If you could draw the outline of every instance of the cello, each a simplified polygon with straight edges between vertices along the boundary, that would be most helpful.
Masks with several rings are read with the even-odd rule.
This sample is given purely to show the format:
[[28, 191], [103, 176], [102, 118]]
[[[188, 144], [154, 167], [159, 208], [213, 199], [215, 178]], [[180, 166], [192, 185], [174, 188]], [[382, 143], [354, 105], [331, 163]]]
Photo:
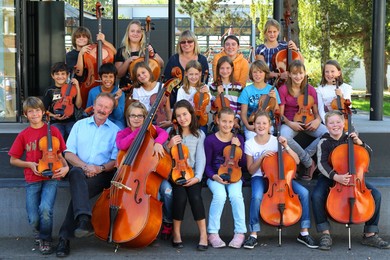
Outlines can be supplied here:
[[[114, 62], [114, 55], [113, 51], [106, 46], [104, 46], [101, 40], [98, 40], [97, 43], [90, 45], [90, 51], [85, 53], [83, 57], [84, 61], [84, 66], [87, 70], [86, 79], [80, 83], [80, 88], [82, 100], [83, 107], [84, 109], [87, 102], [88, 96], [90, 89], [100, 84], [101, 80], [99, 78], [99, 69], [102, 64], [106, 63], [110, 63]], [[96, 2], [96, 16], [98, 23], [98, 33], [102, 33], [102, 24], [101, 20], [103, 7], [100, 2]]]
[[37, 169], [43, 176], [51, 178], [51, 177], [54, 174], [52, 173], [63, 166], [62, 162], [58, 156], [58, 152], [60, 148], [60, 143], [59, 139], [51, 134], [49, 113], [47, 110], [46, 114], [47, 124], [47, 136], [41, 137], [38, 143], [39, 148], [42, 152], [42, 157], [38, 163]]
[[140, 62], [144, 62], [149, 65], [149, 66], [153, 73], [154, 79], [158, 79], [161, 72], [161, 68], [157, 60], [156, 60], [149, 56], [148, 46], [150, 45], [150, 31], [152, 30], [151, 25], [151, 17], [147, 15], [145, 23], [145, 32], [146, 38], [145, 47], [144, 45], [145, 52], [144, 57], [140, 57], [131, 62], [129, 66], [128, 71], [132, 78], [135, 77], [131, 74], [133, 73], [133, 69], [136, 63]]
[[[194, 177], [194, 173], [192, 168], [188, 163], [188, 158], [189, 152], [188, 147], [180, 143], [171, 148], [171, 153], [172, 157], [175, 162], [171, 175], [172, 180], [178, 185], [184, 185], [187, 181], [188, 180]], [[178, 124], [174, 119], [173, 125], [176, 132], [176, 135], [180, 135], [180, 133], [178, 128]]]
[[[278, 227], [279, 235], [279, 247], [281, 244], [281, 231], [282, 227], [286, 227], [297, 223], [301, 217], [302, 213], [302, 207], [298, 195], [293, 191], [292, 182], [296, 172], [296, 163], [293, 157], [286, 151], [282, 151], [282, 145], [278, 140], [278, 151], [274, 155], [264, 158], [261, 164], [262, 171], [269, 180], [268, 189], [262, 200], [260, 208], [260, 214], [263, 220], [270, 225]], [[275, 118], [275, 123], [274, 127], [276, 136], [280, 137], [280, 129], [281, 123], [279, 111], [276, 111], [274, 116]]]
[[[364, 176], [368, 169], [370, 159], [368, 151], [363, 147], [354, 143], [352, 138], [349, 135], [347, 144], [341, 144], [334, 149], [330, 156], [330, 163], [337, 174], [349, 174], [351, 177], [348, 184], [344, 185], [338, 182], [331, 188], [326, 201], [326, 208], [330, 216], [337, 222], [345, 224], [348, 229], [349, 239], [349, 249], [351, 249], [351, 243], [350, 224], [359, 224], [368, 221], [373, 215], [375, 211], [375, 202], [370, 190], [365, 186]], [[350, 102], [348, 99], [345, 104], [345, 108], [348, 115], [348, 133], [353, 132], [351, 115], [352, 115], [351, 109], [349, 108]]]
[[[210, 101], [210, 97], [208, 93], [201, 93], [199, 90], [195, 93], [194, 98], [194, 103], [195, 115], [197, 116], [200, 126], [204, 126], [207, 125], [208, 119], [208, 115], [206, 111], [206, 108]], [[202, 79], [201, 85], [204, 86], [208, 75], [208, 70], [206, 70], [203, 76], [203, 81]]]
[[110, 188], [104, 190], [94, 206], [91, 220], [97, 237], [108, 242], [117, 244], [121, 243], [129, 247], [145, 247], [155, 240], [159, 232], [162, 222], [162, 204], [158, 199], [158, 190], [163, 179], [167, 179], [172, 168], [172, 161], [171, 156], [167, 153], [161, 158], [154, 154], [154, 138], [157, 134], [152, 124], [153, 119], [158, 106], [163, 96], [169, 94], [174, 86], [170, 88], [161, 88], [158, 97], [149, 112], [134, 141], [128, 150], [124, 155], [118, 155], [117, 162], [118, 167], [112, 180]]
[[305, 128], [307, 124], [314, 120], [315, 119], [315, 115], [314, 115], [312, 110], [314, 103], [315, 102], [313, 97], [312, 96], [308, 94], [308, 85], [309, 87], [308, 80], [304, 89], [304, 93], [298, 96], [297, 101], [299, 108], [295, 115], [294, 116], [293, 121], [297, 122], [301, 124], [303, 128]]
[[[280, 73], [286, 72], [289, 67], [289, 66], [293, 60], [298, 60], [296, 59], [303, 61], [303, 57], [302, 56], [298, 51], [292, 50], [287, 47], [287, 49], [284, 49], [279, 51], [273, 55], [272, 60], [272, 66]], [[290, 26], [293, 22], [291, 18], [291, 14], [289, 10], [286, 10], [284, 17], [285, 24], [287, 28], [287, 45], [291, 38], [291, 26]], [[285, 80], [280, 80], [277, 86], [279, 87], [285, 83]]]
[[[239, 181], [240, 180], [242, 176], [242, 172], [241, 168], [238, 164], [242, 157], [242, 149], [234, 144], [233, 144], [226, 146], [223, 151], [223, 155], [225, 159], [224, 163], [221, 165], [218, 171], [218, 175], [222, 178], [221, 179], [230, 183], [234, 183]], [[236, 129], [235, 128], [233, 137], [237, 136], [238, 129]]]
[[62, 86], [61, 87], [61, 99], [54, 104], [53, 109], [54, 114], [58, 114], [58, 115], [70, 117], [73, 116], [75, 108], [73, 107], [75, 106], [73, 100], [77, 95], [77, 90], [75, 86], [74, 87], [71, 80], [74, 76], [74, 72], [72, 72], [69, 83]]

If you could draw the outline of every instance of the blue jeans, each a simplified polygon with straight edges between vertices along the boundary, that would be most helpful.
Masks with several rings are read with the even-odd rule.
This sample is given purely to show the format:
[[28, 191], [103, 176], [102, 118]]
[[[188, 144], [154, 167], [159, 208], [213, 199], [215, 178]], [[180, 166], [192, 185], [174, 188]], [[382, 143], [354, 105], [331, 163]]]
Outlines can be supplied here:
[[173, 198], [172, 191], [172, 187], [168, 180], [163, 180], [160, 186], [159, 190], [158, 199], [163, 202], [163, 222], [166, 223], [171, 223], [173, 222], [172, 217], [172, 204]]
[[220, 229], [220, 221], [228, 192], [229, 199], [231, 204], [234, 222], [234, 233], [246, 233], [247, 231], [245, 221], [245, 209], [244, 202], [242, 194], [242, 181], [225, 185], [215, 181], [208, 179], [207, 184], [212, 193], [213, 193], [213, 197], [210, 206], [208, 224], [208, 233], [218, 233]]
[[321, 136], [327, 132], [327, 131], [326, 127], [322, 124], [320, 124], [318, 128], [314, 131], [306, 131], [308, 130], [301, 131], [304, 133], [315, 138], [316, 138], [311, 144], [304, 149], [294, 140], [294, 138], [299, 132], [292, 129], [288, 126], [284, 124], [281, 127], [281, 136], [285, 137], [287, 139], [288, 143], [292, 150], [298, 154], [300, 160], [305, 167], [308, 168], [312, 165], [312, 161], [311, 157], [316, 153], [317, 149], [317, 144], [319, 143]]
[[[330, 224], [327, 218], [327, 213], [325, 207], [327, 199], [329, 192], [329, 188], [333, 186], [334, 181], [320, 174], [315, 188], [314, 189], [311, 196], [312, 202], [313, 212], [316, 224], [317, 231], [322, 232], [326, 230], [330, 230]], [[367, 182], [365, 182], [367, 188], [371, 190], [375, 203], [375, 209], [374, 214], [371, 219], [366, 222], [364, 228], [364, 233], [372, 233], [370, 232], [378, 233], [379, 231], [378, 227], [381, 202], [381, 193], [374, 186]]]
[[57, 192], [58, 180], [51, 180], [29, 183], [26, 184], [26, 207], [29, 223], [32, 227], [34, 231], [39, 231], [39, 238], [48, 241], [52, 241], [53, 215], [53, 210]]
[[[264, 181], [263, 177], [256, 176], [251, 179], [252, 194], [250, 206], [250, 223], [249, 228], [250, 232], [260, 232], [260, 207], [264, 192]], [[293, 179], [292, 184], [293, 191], [299, 196], [302, 208], [302, 215], [300, 220], [300, 224], [301, 228], [310, 228], [311, 225], [310, 220], [310, 210], [309, 191], [303, 186]]]

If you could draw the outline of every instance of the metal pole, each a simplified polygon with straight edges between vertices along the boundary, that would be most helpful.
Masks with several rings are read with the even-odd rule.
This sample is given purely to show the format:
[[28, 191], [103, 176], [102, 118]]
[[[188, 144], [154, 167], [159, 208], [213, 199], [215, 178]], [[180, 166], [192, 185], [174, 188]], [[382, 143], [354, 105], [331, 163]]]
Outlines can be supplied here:
[[[283, 0], [274, 0], [273, 18], [279, 22], [280, 24], [283, 14]], [[282, 40], [283, 38], [283, 30], [280, 30], [279, 37], [278, 37], [279, 39], [277, 40]]]
[[169, 0], [168, 5], [168, 57], [170, 57], [174, 54], [175, 50], [175, 0]]
[[118, 39], [118, 2], [117, 0], [113, 0], [113, 33], [113, 45], [115, 46], [119, 46], [117, 45]]
[[385, 42], [385, 30], [386, 8], [386, 0], [374, 0], [373, 7], [373, 20], [372, 24], [373, 28], [372, 39], [372, 56], [371, 79], [371, 87], [370, 110], [370, 120], [377, 121], [383, 121], [383, 98], [384, 76], [384, 68], [385, 62], [384, 58], [385, 50], [384, 46]]
[[79, 0], [79, 26], [83, 26], [84, 24], [84, 14], [83, 16], [84, 10], [84, 5], [83, 7], [84, 2], [83, 0]]

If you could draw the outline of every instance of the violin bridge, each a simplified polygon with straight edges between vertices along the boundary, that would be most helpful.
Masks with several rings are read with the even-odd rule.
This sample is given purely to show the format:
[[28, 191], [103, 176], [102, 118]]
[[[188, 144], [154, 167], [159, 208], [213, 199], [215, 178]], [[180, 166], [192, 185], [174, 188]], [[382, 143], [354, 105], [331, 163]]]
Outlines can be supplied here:
[[117, 188], [120, 189], [125, 189], [129, 191], [131, 191], [133, 190], [129, 187], [128, 187], [122, 183], [115, 181], [111, 181], [111, 184]]

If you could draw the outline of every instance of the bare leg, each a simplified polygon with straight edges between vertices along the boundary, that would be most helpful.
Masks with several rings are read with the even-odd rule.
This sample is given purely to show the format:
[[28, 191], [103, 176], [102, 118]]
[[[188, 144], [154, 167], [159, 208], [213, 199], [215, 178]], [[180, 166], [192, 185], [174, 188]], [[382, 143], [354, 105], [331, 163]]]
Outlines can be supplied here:
[[198, 221], [197, 222], [198, 228], [200, 233], [200, 237], [199, 244], [202, 245], [208, 245], [207, 238], [206, 223], [205, 219], [203, 219]]
[[[173, 219], [173, 241], [174, 243], [178, 243], [182, 242], [181, 235], [181, 225], [182, 221], [177, 220]], [[206, 240], [207, 242], [207, 238], [206, 236]]]

